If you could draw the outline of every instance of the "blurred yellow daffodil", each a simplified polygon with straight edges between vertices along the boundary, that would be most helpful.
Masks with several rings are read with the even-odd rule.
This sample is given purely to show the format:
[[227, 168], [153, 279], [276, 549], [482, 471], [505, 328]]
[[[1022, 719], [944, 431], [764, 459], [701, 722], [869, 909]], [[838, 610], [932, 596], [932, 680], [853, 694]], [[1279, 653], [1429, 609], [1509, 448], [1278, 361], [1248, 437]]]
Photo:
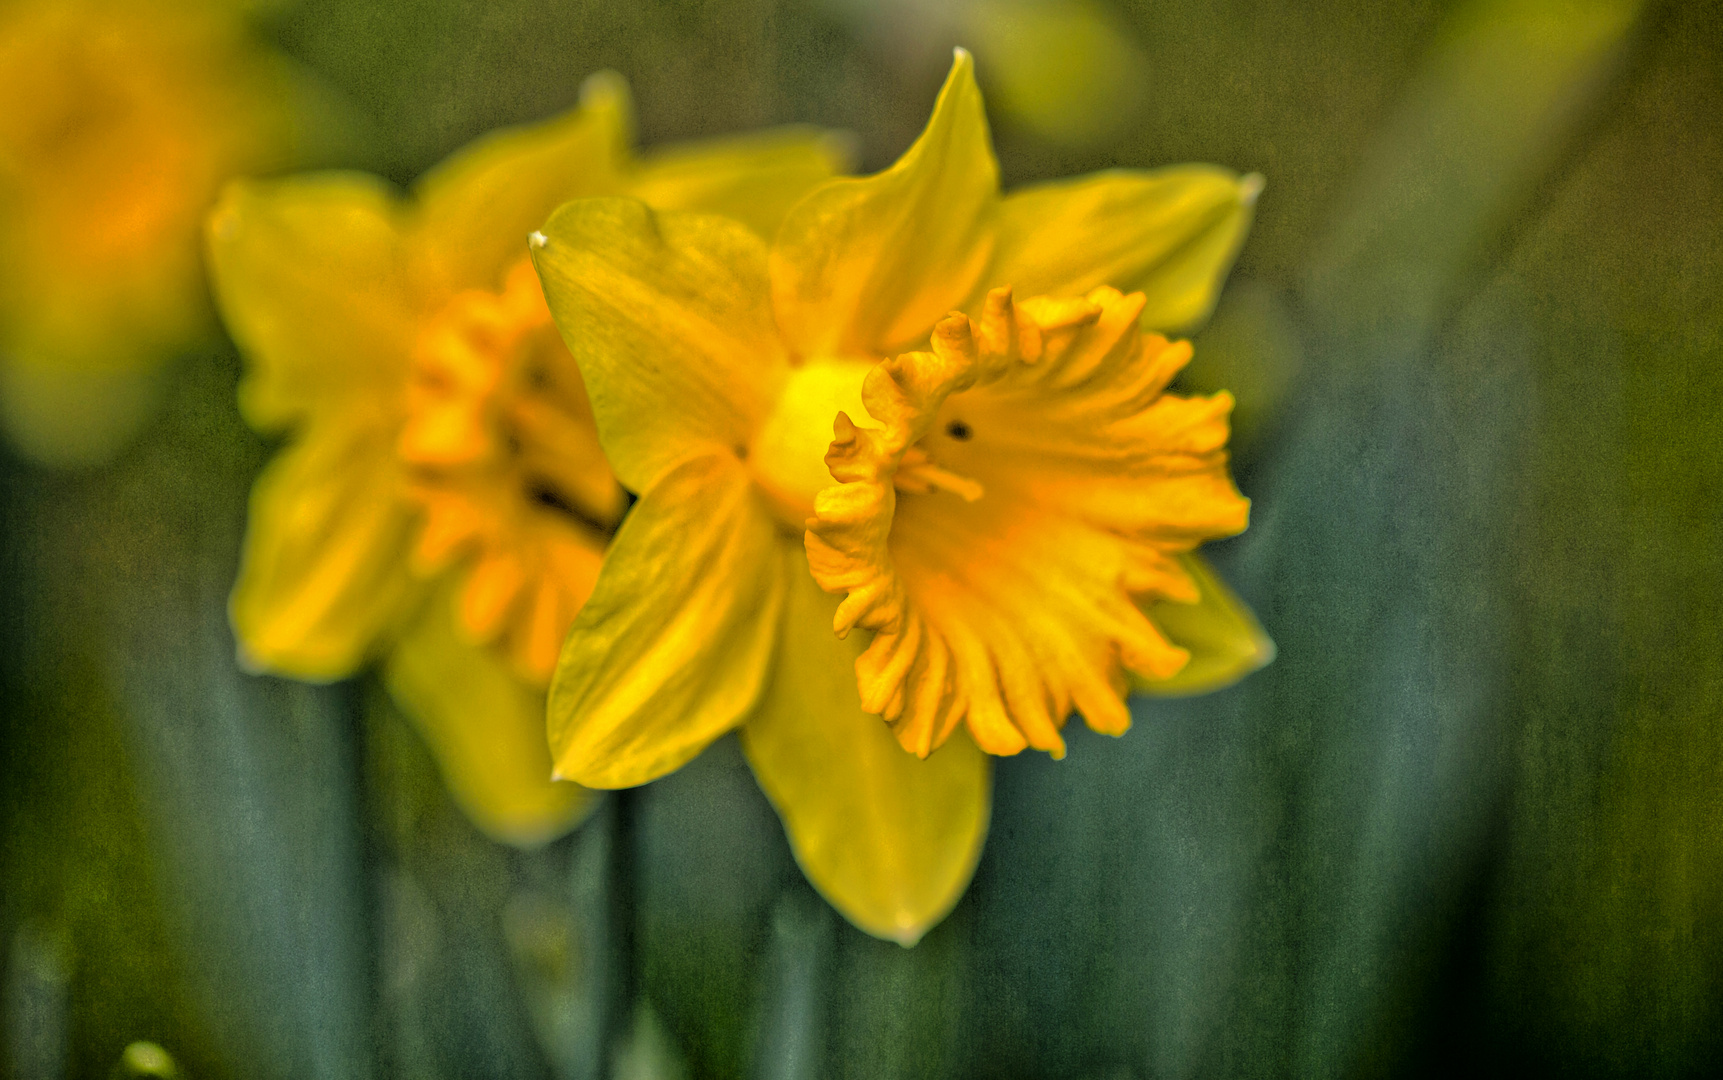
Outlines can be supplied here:
[[584, 374], [601, 442], [623, 486], [638, 493], [565, 646], [550, 693], [549, 730], [559, 773], [594, 788], [636, 785], [672, 771], [734, 727], [809, 879], [854, 923], [873, 934], [912, 944], [955, 903], [972, 874], [989, 818], [990, 754], [1065, 750], [1060, 728], [1073, 708], [1101, 732], [1123, 733], [1128, 676], [1166, 692], [1195, 692], [1231, 682], [1266, 661], [1272, 650], [1254, 620], [1192, 552], [1204, 540], [1242, 531], [1248, 509], [1226, 472], [1227, 394], [1190, 400], [1163, 392], [1191, 351], [1143, 328], [1182, 328], [1206, 316], [1246, 230], [1260, 180], [1205, 166], [1102, 174], [1003, 196], [969, 56], [960, 51], [924, 134], [895, 166], [871, 178], [827, 180], [790, 210], [772, 244], [718, 216], [662, 212], [625, 198], [580, 200], [558, 210], [533, 243], [549, 306]]
[[310, 680], [340, 679], [380, 655], [389, 689], [423, 731], [457, 800], [480, 826], [498, 838], [530, 845], [562, 833], [583, 815], [589, 795], [574, 784], [553, 782], [544, 732], [544, 688], [569, 625], [593, 586], [606, 542], [627, 504], [601, 450], [579, 371], [562, 344], [527, 256], [527, 235], [557, 203], [580, 196], [627, 194], [663, 207], [714, 209], [768, 232], [797, 197], [833, 174], [841, 157], [831, 137], [811, 129], [790, 129], [635, 156], [625, 89], [610, 75], [589, 79], [580, 108], [538, 125], [492, 134], [432, 170], [405, 199], [375, 177], [343, 172], [232, 184], [209, 219], [211, 274], [222, 313], [251, 365], [241, 393], [245, 415], [261, 431], [292, 431], [292, 442], [257, 482], [231, 615], [243, 658], [255, 668]]
[[12, 443], [43, 461], [71, 465], [99, 458], [124, 441], [148, 414], [152, 372], [174, 352], [213, 330], [200, 256], [200, 225], [221, 184], [232, 175], [286, 165], [299, 134], [295, 125], [296, 77], [285, 61], [249, 40], [234, 4], [122, 0], [0, 0], [0, 184], [0, 418]]

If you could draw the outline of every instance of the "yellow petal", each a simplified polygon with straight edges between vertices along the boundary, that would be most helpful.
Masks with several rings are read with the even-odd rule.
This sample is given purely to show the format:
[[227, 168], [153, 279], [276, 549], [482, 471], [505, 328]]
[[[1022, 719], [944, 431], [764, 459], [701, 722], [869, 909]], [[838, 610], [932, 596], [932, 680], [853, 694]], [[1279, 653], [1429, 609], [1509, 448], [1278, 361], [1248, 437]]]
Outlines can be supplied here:
[[280, 428], [313, 411], [346, 408], [354, 402], [396, 401], [403, 391], [421, 303], [404, 267], [397, 202], [383, 181], [359, 174], [331, 173], [273, 181], [247, 181], [230, 184], [208, 222], [208, 242], [212, 283], [229, 330], [247, 356], [250, 367], [240, 393], [247, 419], [260, 428]]
[[997, 246], [982, 287], [1010, 285], [1018, 296], [1083, 294], [1098, 286], [1111, 286], [1123, 292], [1142, 291], [1148, 300], [1142, 317], [1146, 328], [1167, 331], [1186, 328], [1208, 316], [1249, 227], [1261, 181], [1212, 166], [1186, 165], [1151, 171], [1117, 171], [1034, 186], [1007, 195], [999, 209]]
[[790, 210], [771, 253], [773, 298], [779, 324], [793, 348], [806, 357], [877, 355], [924, 338], [937, 320], [971, 293], [991, 251], [990, 215], [998, 201], [998, 173], [971, 58], [960, 49], [924, 133], [893, 167], [871, 177], [829, 181]]
[[621, 788], [645, 783], [680, 767], [713, 740], [739, 724], [756, 703], [769, 669], [783, 592], [782, 553], [788, 542], [758, 501], [744, 468], [729, 455], [708, 455], [678, 464], [633, 507], [614, 539], [594, 590], [572, 627], [550, 689], [549, 738], [559, 774], [593, 788]]
[[384, 683], [430, 747], [452, 797], [478, 828], [497, 840], [529, 848], [554, 840], [581, 822], [596, 802], [593, 793], [570, 782], [551, 780], [552, 764], [545, 734], [545, 693], [515, 676], [497, 650], [472, 643], [453, 626], [453, 597], [444, 588], [433, 595], [394, 646], [384, 667]]
[[772, 239], [789, 208], [815, 186], [848, 169], [851, 156], [845, 140], [818, 128], [798, 126], [678, 146], [651, 154], [632, 175], [627, 192], [659, 209], [687, 209], [715, 213], [741, 221], [767, 240]]
[[769, 411], [789, 367], [768, 306], [764, 242], [740, 224], [718, 217], [675, 212], [658, 214], [636, 200], [587, 198], [564, 205], [550, 218], [532, 252], [549, 306], [581, 371], [607, 455], [619, 480], [632, 491], [645, 492], [674, 465], [697, 453], [731, 453], [749, 444], [754, 429]]
[[858, 634], [843, 642], [829, 632], [838, 598], [823, 594], [803, 564], [791, 572], [776, 672], [760, 709], [742, 730], [742, 744], [761, 786], [780, 814], [795, 856], [811, 883], [853, 924], [875, 936], [911, 945], [950, 911], [970, 881], [986, 835], [990, 809], [990, 766], [986, 757], [961, 733], [925, 761], [903, 751], [881, 719], [861, 711], [853, 668], [863, 645]]
[[1197, 695], [1224, 688], [1273, 661], [1276, 648], [1247, 606], [1227, 586], [1200, 555], [1188, 554], [1179, 557], [1181, 567], [1198, 586], [1202, 597], [1195, 605], [1163, 600], [1147, 606], [1145, 611], [1170, 641], [1190, 651], [1190, 661], [1170, 679], [1150, 680], [1132, 673], [1132, 690], [1158, 696]]
[[419, 200], [417, 226], [427, 269], [443, 289], [498, 288], [507, 269], [527, 254], [528, 237], [559, 204], [573, 198], [621, 193], [632, 126], [627, 89], [619, 76], [607, 72], [586, 80], [578, 107], [544, 122], [496, 131], [468, 145], [423, 177], [414, 187]]
[[370, 656], [379, 637], [410, 601], [416, 587], [405, 568], [413, 515], [395, 495], [401, 488], [390, 435], [371, 424], [332, 423], [311, 425], [298, 443], [277, 456], [254, 485], [239, 577], [230, 599], [230, 616], [246, 665], [307, 680], [327, 680], [348, 676]]

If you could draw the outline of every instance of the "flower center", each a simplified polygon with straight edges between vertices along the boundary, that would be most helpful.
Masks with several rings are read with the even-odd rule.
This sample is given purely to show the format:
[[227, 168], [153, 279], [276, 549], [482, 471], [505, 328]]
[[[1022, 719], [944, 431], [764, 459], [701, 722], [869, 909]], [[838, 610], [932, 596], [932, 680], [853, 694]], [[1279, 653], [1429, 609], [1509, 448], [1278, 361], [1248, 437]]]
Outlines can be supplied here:
[[470, 291], [456, 296], [421, 335], [414, 352], [406, 422], [398, 451], [420, 482], [429, 487], [501, 486], [542, 512], [606, 532], [613, 526], [622, 501], [597, 441], [593, 417], [577, 367], [559, 338], [529, 263], [523, 261], [512, 270], [501, 293]]
[[1242, 531], [1248, 506], [1226, 473], [1228, 395], [1187, 400], [1163, 393], [1191, 350], [1140, 330], [1145, 297], [1102, 287], [1083, 297], [1014, 299], [1008, 287], [990, 291], [979, 319], [955, 313], [936, 325], [927, 350], [882, 361], [864, 383], [864, 397], [881, 426], [863, 430], [841, 419], [827, 459], [835, 483], [819, 493], [805, 539], [810, 571], [826, 591], [845, 594], [832, 623], [840, 637], [858, 626], [874, 635], [855, 665], [862, 708], [888, 720], [903, 747], [925, 758], [963, 722], [983, 751], [1010, 755], [1030, 746], [1063, 755], [1062, 726], [1074, 708], [1097, 730], [1119, 734], [1131, 723], [1121, 690], [1126, 670], [1148, 679], [1170, 679], [1189, 661], [1189, 651], [1172, 643], [1144, 612], [1140, 599], [1198, 603], [1202, 592], [1178, 562], [1200, 541]]
[[405, 422], [396, 448], [409, 473], [409, 494], [426, 512], [413, 563], [422, 574], [438, 572], [460, 554], [473, 557], [461, 602], [462, 623], [480, 641], [504, 636], [528, 673], [547, 678], [566, 629], [590, 591], [600, 552], [625, 507], [625, 498], [604, 457], [578, 368], [557, 334], [530, 263], [523, 259], [510, 273], [500, 294], [475, 290], [458, 294], [423, 330], [415, 346]]
[[876, 361], [867, 359], [819, 358], [807, 362], [793, 370], [774, 409], [747, 449], [747, 462], [755, 484], [765, 494], [782, 521], [799, 534], [813, 510], [815, 496], [833, 482], [825, 457], [834, 435], [834, 421], [840, 410], [861, 423], [871, 422], [862, 401], [862, 382]]

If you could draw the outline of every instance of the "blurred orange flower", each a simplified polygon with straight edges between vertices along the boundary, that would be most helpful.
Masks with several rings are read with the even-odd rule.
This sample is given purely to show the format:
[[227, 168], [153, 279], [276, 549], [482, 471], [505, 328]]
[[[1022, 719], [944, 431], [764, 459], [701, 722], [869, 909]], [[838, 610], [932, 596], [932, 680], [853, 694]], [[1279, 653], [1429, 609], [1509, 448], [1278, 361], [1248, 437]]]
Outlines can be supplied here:
[[44, 461], [67, 464], [96, 459], [123, 442], [148, 415], [150, 373], [175, 352], [213, 330], [200, 256], [200, 221], [227, 177], [287, 165], [298, 135], [291, 106], [297, 77], [283, 59], [251, 41], [233, 5], [102, 0], [14, 0], [0, 8], [0, 200], [0, 416], [14, 444]]
[[627, 504], [599, 444], [581, 375], [555, 329], [527, 255], [527, 233], [568, 197], [629, 193], [666, 207], [715, 208], [769, 232], [795, 198], [834, 172], [842, 156], [829, 134], [803, 127], [635, 155], [626, 90], [613, 75], [589, 79], [580, 108], [536, 125], [495, 133], [456, 154], [421, 179], [407, 198], [368, 174], [328, 173], [232, 184], [209, 219], [211, 273], [221, 310], [251, 366], [241, 390], [244, 413], [260, 430], [292, 432], [292, 441], [255, 484], [240, 574], [229, 607], [243, 660], [254, 668], [311, 680], [341, 679], [378, 657], [390, 690], [424, 733], [458, 802], [492, 836], [528, 845], [552, 838], [580, 819], [589, 799], [575, 784], [553, 783], [544, 732], [544, 689], [568, 626], [593, 586], [606, 542]]

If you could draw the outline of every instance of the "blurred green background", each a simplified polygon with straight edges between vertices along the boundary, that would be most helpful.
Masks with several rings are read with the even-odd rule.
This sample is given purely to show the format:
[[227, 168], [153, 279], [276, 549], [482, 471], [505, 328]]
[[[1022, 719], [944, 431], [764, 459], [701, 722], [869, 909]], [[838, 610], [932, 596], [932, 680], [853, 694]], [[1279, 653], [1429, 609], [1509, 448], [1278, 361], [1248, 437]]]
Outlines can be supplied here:
[[890, 163], [919, 131], [955, 43], [975, 50], [1007, 186], [1102, 168], [1208, 160], [1268, 177], [1256, 224], [1187, 380], [1239, 395], [1236, 469], [1254, 508], [1251, 531], [1211, 550], [1281, 648], [1272, 667], [1210, 698], [1135, 703], [1136, 727], [1119, 742], [1076, 730], [1065, 762], [1031, 754], [999, 763], [993, 829], [975, 883], [953, 914], [912, 951], [864, 937], [806, 887], [732, 740], [650, 787], [614, 797], [573, 837], [525, 854], [480, 839], [442, 792], [426, 751], [371, 679], [315, 688], [240, 673], [224, 615], [251, 479], [271, 450], [238, 419], [232, 347], [191, 351], [170, 372], [164, 411], [116, 461], [70, 473], [0, 459], [0, 1070], [19, 1079], [167, 1074], [128, 1044], [159, 1043], [186, 1077], [1158, 1077], [1435, 1075], [1710, 1076], [1723, 1071], [1723, 5], [1560, 0], [1376, 3], [1243, 0], [647, 0], [638, 3], [304, 0], [254, 11], [258, 31], [344, 98], [360, 134], [345, 162], [404, 183], [476, 134], [567, 107], [588, 73], [612, 67], [631, 81], [645, 144], [795, 120], [852, 130], [869, 170]]

